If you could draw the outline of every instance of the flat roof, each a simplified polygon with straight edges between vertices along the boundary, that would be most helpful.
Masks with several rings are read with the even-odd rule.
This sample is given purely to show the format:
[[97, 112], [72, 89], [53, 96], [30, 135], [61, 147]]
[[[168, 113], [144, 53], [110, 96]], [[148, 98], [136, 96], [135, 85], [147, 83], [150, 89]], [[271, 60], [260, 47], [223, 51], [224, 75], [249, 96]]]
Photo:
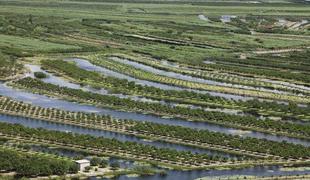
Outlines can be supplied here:
[[74, 162], [81, 164], [86, 163], [90, 163], [90, 161], [86, 159], [81, 159], [83, 160], [77, 160]]

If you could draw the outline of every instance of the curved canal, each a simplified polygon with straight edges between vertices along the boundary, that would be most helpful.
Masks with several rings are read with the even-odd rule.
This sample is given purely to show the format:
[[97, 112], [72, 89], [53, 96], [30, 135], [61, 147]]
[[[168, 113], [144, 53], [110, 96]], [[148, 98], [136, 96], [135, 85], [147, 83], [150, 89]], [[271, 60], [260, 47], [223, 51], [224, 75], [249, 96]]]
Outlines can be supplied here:
[[43, 95], [34, 94], [26, 91], [22, 90], [15, 89], [4, 84], [0, 82], [0, 95], [6, 96], [16, 100], [47, 108], [56, 108], [65, 110], [70, 111], [95, 113], [105, 115], [109, 115], [115, 118], [122, 119], [130, 119], [138, 121], [145, 121], [164, 124], [171, 125], [177, 125], [185, 127], [200, 129], [204, 129], [215, 132], [219, 132], [227, 134], [238, 135], [245, 137], [250, 137], [262, 139], [267, 139], [272, 141], [276, 141], [280, 142], [285, 141], [296, 144], [301, 144], [305, 146], [310, 146], [310, 142], [306, 140], [275, 135], [252, 131], [244, 131], [239, 129], [231, 128], [205, 122], [198, 122], [188, 121], [180, 119], [174, 118], [165, 118], [153, 115], [130, 112], [119, 111], [107, 108], [101, 108], [89, 105], [81, 104], [53, 98]]

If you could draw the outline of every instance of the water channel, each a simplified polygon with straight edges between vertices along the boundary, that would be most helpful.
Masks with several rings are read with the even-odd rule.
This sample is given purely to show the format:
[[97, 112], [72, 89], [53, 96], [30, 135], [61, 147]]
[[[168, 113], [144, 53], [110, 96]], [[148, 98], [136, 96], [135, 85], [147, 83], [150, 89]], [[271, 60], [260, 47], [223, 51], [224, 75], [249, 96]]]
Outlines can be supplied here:
[[180, 119], [174, 118], [165, 118], [153, 115], [148, 114], [144, 114], [133, 112], [129, 112], [119, 111], [107, 108], [101, 108], [89, 105], [81, 104], [53, 98], [43, 95], [34, 94], [23, 90], [15, 89], [3, 83], [0, 83], [0, 95], [6, 96], [18, 101], [21, 101], [35, 105], [47, 108], [55, 108], [62, 109], [67, 111], [84, 112], [95, 113], [105, 115], [110, 115], [115, 118], [124, 119], [130, 119], [140, 121], [145, 121], [164, 124], [171, 125], [177, 125], [185, 127], [200, 129], [204, 129], [215, 132], [219, 132], [227, 134], [238, 135], [245, 137], [252, 137], [262, 139], [266, 139], [279, 142], [284, 141], [297, 144], [301, 144], [305, 146], [310, 146], [310, 142], [306, 140], [275, 135], [252, 131], [246, 131], [238, 129], [226, 127], [205, 122], [198, 122], [188, 121]]
[[218, 155], [224, 157], [229, 157], [233, 158], [238, 156], [225, 153], [204, 149], [187, 146], [170, 143], [166, 142], [156, 141], [152, 141], [140, 138], [135, 136], [127, 135], [119, 133], [102, 130], [88, 128], [72, 125], [64, 124], [53, 122], [51, 122], [29, 118], [17, 116], [7, 115], [0, 114], [0, 122], [3, 122], [16, 124], [20, 124], [27, 127], [34, 128], [43, 128], [45, 129], [66, 132], [70, 132], [80, 134], [96, 136], [97, 137], [112, 138], [123, 142], [127, 141], [131, 142], [135, 142], [140, 144], [149, 145], [159, 148], [166, 148], [175, 150], [180, 151], [189, 151], [193, 153], [197, 153], [201, 154], [202, 153], [212, 155]]
[[[34, 73], [37, 72], [41, 72], [46, 73], [47, 77], [40, 80], [44, 82], [52, 84], [57, 85], [61, 87], [65, 87], [73, 89], [80, 89], [85, 91], [94, 93], [98, 94], [114, 96], [121, 98], [128, 98], [135, 101], [154, 103], [159, 103], [164, 105], [168, 105], [174, 107], [174, 106], [178, 106], [179, 104], [171, 102], [167, 102], [162, 100], [160, 101], [147, 98], [138, 96], [119, 94], [113, 94], [109, 93], [109, 91], [102, 88], [93, 88], [89, 86], [82, 86], [79, 84], [74, 83], [60, 77], [58, 77], [42, 69], [40, 66], [27, 64], [26, 67], [31, 71], [26, 74], [25, 73], [25, 77], [30, 77], [35, 78]], [[199, 106], [191, 105], [185, 105], [185, 104], [181, 106], [186, 106], [192, 109], [197, 109], [197, 108], [206, 110], [207, 111], [223, 112], [228, 114], [241, 115], [245, 115], [239, 110], [230, 109], [212, 108], [204, 108]]]
[[111, 57], [108, 59], [110, 59], [117, 62], [132, 66], [139, 69], [150, 72], [156, 74], [173, 78], [183, 80], [194, 82], [207, 84], [220, 86], [231, 87], [240, 88], [242, 89], [253, 90], [257, 89], [258, 90], [269, 92], [281, 94], [288, 94], [288, 93], [283, 91], [273, 90], [262, 88], [255, 88], [253, 87], [240, 85], [227, 83], [211, 80], [204, 79], [191, 76], [164, 70], [159, 69], [146, 65], [123, 58], [115, 57]]
[[220, 92], [205, 91], [199, 90], [180, 87], [165, 84], [138, 79], [118, 72], [113, 71], [103, 67], [95, 65], [91, 63], [87, 60], [78, 58], [73, 58], [71, 59], [66, 59], [66, 61], [71, 61], [75, 62], [78, 67], [85, 70], [98, 72], [104, 75], [114, 77], [121, 79], [127, 79], [128, 81], [132, 81], [138, 84], [155, 87], [166, 90], [188, 91], [192, 91], [198, 93], [205, 94], [209, 94], [213, 96], [223, 97], [223, 98], [227, 99], [240, 100], [244, 100], [244, 101], [253, 99], [252, 97], [248, 97], [231, 94], [219, 93]]
[[[159, 174], [152, 176], [129, 177], [125, 175], [119, 176], [121, 177], [116, 177], [115, 180], [194, 180], [200, 178], [207, 177], [212, 178], [207, 180], [217, 180], [234, 176], [240, 176], [240, 179], [243, 179], [243, 176], [257, 176], [261, 177], [265, 176], [275, 176], [296, 175], [309, 174], [310, 170], [296, 171], [289, 171], [283, 170], [281, 166], [255, 166], [255, 167], [239, 169], [227, 170], [195, 170], [187, 171], [171, 170], [167, 171], [167, 175], [163, 176]], [[107, 180], [107, 178], [100, 178], [92, 177], [94, 178], [90, 178], [90, 180]]]

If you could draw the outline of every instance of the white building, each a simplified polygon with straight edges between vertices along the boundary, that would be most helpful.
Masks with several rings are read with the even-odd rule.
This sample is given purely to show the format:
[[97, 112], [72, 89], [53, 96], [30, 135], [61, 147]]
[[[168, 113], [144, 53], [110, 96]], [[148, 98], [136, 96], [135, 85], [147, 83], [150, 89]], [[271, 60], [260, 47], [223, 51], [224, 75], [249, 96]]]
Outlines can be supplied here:
[[233, 19], [237, 17], [238, 16], [232, 15], [222, 15], [220, 19], [223, 23], [227, 23], [232, 21], [230, 20]]
[[86, 159], [81, 159], [83, 160], [78, 160], [74, 162], [78, 165], [79, 172], [80, 171], [84, 171], [86, 167], [89, 167], [90, 165], [90, 161]]

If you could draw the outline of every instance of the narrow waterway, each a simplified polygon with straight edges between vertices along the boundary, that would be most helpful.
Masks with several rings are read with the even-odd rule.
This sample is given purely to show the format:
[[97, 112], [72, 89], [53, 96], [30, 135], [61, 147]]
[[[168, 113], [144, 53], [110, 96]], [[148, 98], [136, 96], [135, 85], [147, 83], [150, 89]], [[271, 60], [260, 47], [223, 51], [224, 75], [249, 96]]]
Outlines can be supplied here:
[[[307, 168], [301, 169], [285, 169], [281, 166], [256, 166], [254, 167], [245, 168], [239, 169], [215, 170], [193, 170], [187, 171], [175, 170], [163, 169], [166, 171], [166, 175], [157, 174], [150, 176], [132, 176], [122, 175], [118, 177], [114, 177], [113, 179], [118, 180], [193, 180], [205, 177], [216, 180], [221, 179], [230, 178], [233, 176], [237, 176], [241, 179], [244, 179], [244, 176], [256, 176], [260, 177], [267, 176], [275, 176], [298, 175], [303, 175], [310, 174], [310, 169], [306, 167]], [[44, 147], [36, 145], [32, 145], [30, 150], [41, 152], [47, 152], [52, 154], [56, 154], [60, 156], [70, 157], [71, 158], [85, 156], [86, 159], [90, 159], [87, 153], [82, 152], [78, 152], [73, 150], [58, 148], [54, 148]], [[108, 164], [115, 163], [120, 164], [120, 168], [130, 169], [140, 165], [134, 161], [121, 159], [112, 157], [108, 159]], [[91, 177], [90, 180], [107, 180], [110, 178]]]
[[[55, 154], [59, 156], [71, 158], [75, 159], [78, 158], [84, 158], [90, 160], [92, 159], [92, 156], [89, 156], [92, 154], [85, 152], [77, 151], [69, 149], [57, 147], [51, 147], [43, 145], [31, 144], [30, 146], [30, 150], [37, 152], [42, 152], [50, 154]], [[120, 165], [120, 168], [126, 169], [133, 168], [137, 166], [139, 166], [139, 164], [136, 164], [135, 161], [130, 160], [126, 160], [118, 158], [112, 157], [110, 157], [106, 159], [108, 160], [107, 161], [110, 166], [112, 163], [116, 163]], [[27, 148], [29, 147], [28, 145]]]
[[[66, 59], [66, 61], [72, 61], [76, 63], [78, 67], [85, 70], [94, 71], [98, 72], [104, 75], [109, 76], [116, 77], [122, 79], [127, 79], [128, 81], [132, 81], [139, 84], [144, 85], [151, 86], [166, 90], [188, 91], [190, 91], [202, 94], [208, 94], [212, 96], [215, 96], [224, 98], [230, 100], [242, 101], [253, 100], [255, 97], [237, 95], [231, 94], [227, 94], [218, 92], [208, 91], [204, 91], [195, 89], [191, 89], [174, 86], [143, 80], [137, 79], [126, 75], [121, 73], [116, 72], [100, 66], [95, 65], [89, 62], [88, 60], [76, 58], [72, 58], [70, 59]], [[270, 99], [256, 98], [255, 98], [261, 101], [276, 102], [274, 103], [284, 104], [288, 104], [288, 102], [287, 101]], [[306, 104], [297, 104], [302, 107], [307, 106]]]
[[[24, 75], [24, 76], [35, 78], [34, 73], [37, 72], [41, 72], [46, 73], [47, 77], [39, 80], [43, 81], [43, 82], [52, 84], [57, 85], [61, 87], [65, 87], [73, 89], [80, 89], [85, 91], [103, 95], [108, 95], [117, 97], [122, 98], [128, 98], [135, 101], [154, 103], [160, 103], [158, 104], [168, 105], [174, 107], [179, 105], [177, 103], [162, 101], [155, 100], [143, 97], [130, 95], [118, 94], [113, 94], [109, 93], [109, 91], [102, 88], [93, 88], [89, 86], [82, 86], [78, 84], [69, 81], [60, 77], [58, 77], [42, 69], [40, 66], [27, 64], [26, 67], [31, 71]], [[184, 105], [182, 106], [187, 106], [190, 108], [195, 109], [199, 108], [208, 111], [225, 112], [223, 113], [238, 115], [244, 115], [241, 111], [237, 110], [230, 109], [210, 108], [203, 108], [199, 106], [189, 105]]]
[[26, 64], [28, 65], [24, 65], [31, 71], [24, 76], [29, 77], [35, 78], [34, 73], [35, 72], [42, 72], [46, 74], [47, 76], [46, 78], [42, 78], [41, 80], [46, 83], [48, 83], [60, 86], [61, 87], [67, 87], [73, 89], [80, 89], [89, 92], [105, 95], [109, 95], [121, 98], [129, 98], [136, 101], [146, 102], [163, 103], [165, 102], [161, 102], [146, 98], [142, 97], [128, 95], [120, 94], [113, 94], [106, 90], [102, 88], [98, 89], [88, 86], [82, 86], [82, 85], [71, 82], [68, 81], [60, 77], [58, 77], [44, 70], [39, 66], [38, 65], [34, 65]]
[[[275, 176], [298, 175], [302, 175], [309, 174], [310, 170], [296, 171], [285, 171], [280, 167], [282, 166], [256, 166], [254, 167], [240, 169], [226, 170], [198, 170], [184, 171], [172, 170], [168, 170], [166, 175], [162, 176], [164, 175], [157, 174], [153, 176], [149, 176], [129, 177], [125, 175], [124, 175], [114, 178], [116, 180], [194, 180], [199, 178], [208, 177], [215, 180], [227, 178], [234, 176], [241, 176], [240, 179], [244, 179], [243, 176], [260, 176], [258, 177]], [[92, 177], [94, 178], [90, 178], [90, 180], [106, 180], [109, 178], [100, 178]]]
[[[112, 179], [119, 180], [194, 180], [200, 178], [207, 177], [211, 179], [217, 180], [221, 178], [228, 178], [234, 176], [239, 176], [239, 179], [244, 179], [243, 175], [244, 176], [260, 176], [258, 177], [267, 176], [273, 176], [298, 175], [296, 174], [302, 175], [309, 174], [310, 170], [309, 168], [301, 170], [288, 170], [290, 171], [284, 169], [280, 166], [254, 166], [256, 167], [247, 168], [232, 170], [196, 170], [186, 171], [170, 170], [166, 170], [167, 175], [163, 175], [157, 174], [152, 176], [130, 177], [126, 176], [128, 175], [123, 175]], [[72, 158], [77, 157], [86, 156], [86, 159], [91, 159], [85, 153], [72, 150], [58, 148], [54, 148], [44, 147], [36, 145], [32, 145], [31, 148], [32, 150], [40, 152], [47, 152], [49, 153]], [[128, 169], [133, 168], [140, 165], [133, 162], [135, 161], [121, 159], [112, 157], [108, 159], [108, 164], [115, 163], [120, 164], [120, 168]], [[100, 178], [93, 177], [89, 180], [105, 180], [108, 178]]]
[[[286, 89], [295, 90], [301, 91], [309, 95], [310, 87], [308, 86], [297, 84], [295, 84], [291, 82], [286, 82], [278, 80], [274, 80], [270, 79], [247, 77], [235, 75], [233, 74], [222, 73], [218, 75], [222, 75], [234, 77], [245, 81], [250, 81], [266, 83], [270, 83], [281, 87]], [[199, 67], [194, 68], [188, 67], [180, 67], [184, 69], [184, 70], [195, 71], [201, 71], [199, 68]], [[204, 63], [209, 64], [215, 64], [215, 62], [213, 61], [204, 61]], [[282, 91], [276, 90], [270, 90], [273, 92], [278, 93]], [[257, 89], [264, 90], [269, 90], [271, 89], [263, 88], [259, 88]], [[173, 66], [177, 66], [179, 65], [175, 65]], [[167, 64], [166, 62], [165, 64]]]
[[135, 142], [140, 144], [149, 145], [159, 148], [166, 148], [175, 150], [180, 151], [188, 151], [194, 153], [216, 155], [223, 157], [227, 157], [236, 158], [237, 156], [222, 152], [215, 151], [187, 146], [170, 143], [158, 141], [152, 141], [140, 138], [135, 136], [102, 130], [88, 128], [72, 125], [58, 123], [45, 121], [36, 119], [17, 116], [8, 115], [0, 114], [0, 122], [3, 122], [15, 124], [20, 124], [27, 127], [34, 128], [43, 128], [45, 129], [66, 132], [70, 132], [80, 134], [93, 135], [91, 136], [101, 137], [118, 140], [123, 142], [127, 141], [131, 142]]
[[208, 80], [194, 77], [177, 73], [169, 71], [165, 71], [160, 69], [156, 69], [156, 68], [133, 61], [123, 58], [113, 56], [108, 58], [111, 60], [122, 64], [124, 64], [129, 65], [142, 70], [153, 73], [159, 75], [165, 76], [182, 80], [190, 81], [195, 82], [209, 84], [214, 85], [218, 85], [225, 86], [230, 85], [232, 84], [228, 84], [211, 80]]
[[300, 89], [308, 92], [310, 91], [310, 87], [302, 85], [300, 85], [288, 82], [274, 80], [266, 79], [262, 79], [260, 80], [266, 82], [270, 83], [282, 85], [292, 89]]
[[104, 115], [110, 115], [115, 118], [124, 119], [130, 119], [138, 121], [145, 121], [163, 124], [172, 125], [177, 125], [185, 127], [200, 129], [204, 129], [215, 132], [219, 132], [227, 134], [238, 135], [242, 137], [252, 137], [262, 139], [266, 139], [280, 142], [285, 141], [296, 144], [301, 144], [305, 146], [310, 146], [310, 142], [306, 140], [275, 135], [252, 131], [245, 131], [238, 129], [221, 126], [204, 122], [195, 122], [183, 120], [175, 118], [164, 118], [157, 116], [153, 115], [130, 112], [119, 111], [111, 109], [105, 108], [101, 108], [93, 106], [81, 104], [53, 98], [43, 95], [34, 94], [23, 90], [18, 90], [8, 86], [0, 82], [0, 95], [6, 96], [16, 100], [47, 108], [56, 108], [65, 110], [69, 111], [82, 112], [91, 112]]
[[34, 72], [42, 72], [46, 74], [47, 76], [46, 78], [42, 78], [41, 80], [47, 83], [49, 83], [57, 85], [64, 87], [66, 87], [74, 89], [82, 89], [83, 87], [81, 85], [69, 82], [59, 77], [55, 76], [52, 74], [44, 70], [42, 70], [40, 66], [36, 65], [34, 65], [26, 64], [25, 67], [26, 67], [31, 71], [27, 73], [26, 72], [25, 77], [30, 77], [35, 78]]
[[[272, 176], [301, 175], [305, 175], [310, 173], [310, 169], [308, 168], [297, 170], [287, 170], [280, 166], [255, 166], [255, 167], [239, 169], [231, 170], [194, 170], [188, 171], [170, 170], [166, 170], [167, 175], [162, 175], [158, 174], [151, 176], [129, 177], [126, 175], [121, 175], [112, 179], [119, 180], [194, 180], [200, 178], [207, 177], [213, 180], [217, 180], [221, 178], [230, 178], [233, 176], [239, 176], [239, 179], [244, 179], [244, 176], [256, 176], [260, 177], [267, 176]], [[41, 152], [46, 152], [52, 154], [56, 154], [62, 156], [73, 158], [78, 157], [83, 157], [83, 156], [87, 159], [92, 159], [88, 154], [83, 152], [79, 152], [72, 150], [60, 148], [54, 148], [36, 145], [31, 145], [31, 150]], [[139, 163], [135, 163], [135, 161], [127, 160], [116, 158], [112, 157], [108, 159], [108, 164], [116, 163], [120, 165], [120, 168], [126, 169], [130, 169], [135, 167], [140, 166]], [[91, 177], [90, 180], [107, 180], [108, 178]]]
[[239, 100], [243, 100], [244, 101], [253, 99], [253, 97], [248, 97], [231, 94], [219, 93], [220, 92], [205, 91], [186, 88], [179, 87], [160, 83], [143, 80], [134, 78], [130, 76], [117, 72], [108, 69], [100, 66], [95, 65], [91, 63], [87, 60], [78, 58], [74, 58], [70, 59], [66, 59], [66, 61], [71, 61], [75, 62], [78, 67], [85, 70], [91, 71], [95, 71], [107, 76], [115, 77], [121, 79], [127, 79], [128, 81], [132, 81], [138, 84], [155, 87], [166, 90], [190, 91], [203, 94], [209, 94], [213, 96], [216, 96], [221, 97], [227, 99]]
[[173, 78], [183, 80], [194, 82], [207, 84], [221, 86], [228, 87], [232, 87], [249, 90], [258, 90], [275, 93], [280, 94], [290, 94], [288, 93], [283, 91], [266, 89], [264, 88], [258, 88], [247, 86], [235, 84], [227, 83], [211, 80], [204, 79], [191, 76], [164, 70], [159, 69], [133, 61], [124, 58], [114, 57], [115, 56], [108, 58], [110, 59], [119, 63], [120, 63], [132, 66], [139, 69], [150, 72], [156, 74]]

